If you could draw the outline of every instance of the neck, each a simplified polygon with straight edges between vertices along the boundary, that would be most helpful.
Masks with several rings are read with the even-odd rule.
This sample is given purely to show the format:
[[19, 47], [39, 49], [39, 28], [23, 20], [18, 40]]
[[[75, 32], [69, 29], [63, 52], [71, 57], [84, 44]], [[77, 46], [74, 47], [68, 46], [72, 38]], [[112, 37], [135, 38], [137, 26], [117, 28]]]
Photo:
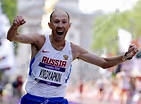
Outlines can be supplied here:
[[65, 46], [65, 40], [61, 41], [58, 41], [58, 40], [54, 38], [50, 35], [49, 37], [52, 47], [57, 50], [61, 51]]

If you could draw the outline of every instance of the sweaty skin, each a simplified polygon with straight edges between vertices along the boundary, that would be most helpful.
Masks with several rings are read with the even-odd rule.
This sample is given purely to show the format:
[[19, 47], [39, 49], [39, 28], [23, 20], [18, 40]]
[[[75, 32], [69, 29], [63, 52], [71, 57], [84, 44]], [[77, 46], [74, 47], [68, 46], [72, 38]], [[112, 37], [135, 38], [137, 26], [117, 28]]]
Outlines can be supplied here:
[[[65, 38], [69, 29], [71, 25], [70, 21], [69, 20], [68, 15], [66, 12], [59, 10], [57, 11], [55, 11], [52, 15], [52, 17], [48, 25], [51, 30], [50, 39], [52, 47], [53, 47], [57, 50], [61, 51], [64, 48], [65, 44]], [[32, 55], [31, 58], [33, 58], [41, 48], [45, 42], [45, 36], [37, 33], [33, 34], [23, 34], [18, 32], [18, 28], [26, 22], [23, 18], [22, 16], [17, 16], [14, 20], [12, 25], [9, 30], [7, 34], [7, 39], [11, 41], [19, 42], [29, 44], [31, 44]], [[77, 58], [87, 62], [101, 67], [105, 69], [116, 65], [121, 63], [122, 61], [123, 63], [122, 57], [123, 59], [124, 55], [116, 56], [117, 57], [104, 58], [91, 53], [79, 46], [75, 44], [71, 43], [72, 52], [73, 58], [73, 60], [77, 59]], [[138, 49], [136, 45], [131, 44], [128, 49], [128, 52], [132, 52], [132, 58], [138, 51]], [[81, 35], [83, 35], [82, 33]]]

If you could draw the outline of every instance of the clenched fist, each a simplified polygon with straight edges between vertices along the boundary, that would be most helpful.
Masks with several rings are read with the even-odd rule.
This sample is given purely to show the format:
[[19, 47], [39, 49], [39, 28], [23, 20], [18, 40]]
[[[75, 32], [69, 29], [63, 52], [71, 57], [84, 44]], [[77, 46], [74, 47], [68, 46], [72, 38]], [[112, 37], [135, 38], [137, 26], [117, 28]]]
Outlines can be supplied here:
[[13, 25], [14, 27], [18, 27], [22, 25], [26, 22], [23, 18], [22, 16], [16, 16], [16, 17], [13, 21]]
[[131, 44], [128, 49], [128, 50], [125, 54], [123, 58], [123, 62], [125, 60], [129, 60], [133, 58], [136, 54], [138, 51], [139, 50], [137, 46], [133, 44]]

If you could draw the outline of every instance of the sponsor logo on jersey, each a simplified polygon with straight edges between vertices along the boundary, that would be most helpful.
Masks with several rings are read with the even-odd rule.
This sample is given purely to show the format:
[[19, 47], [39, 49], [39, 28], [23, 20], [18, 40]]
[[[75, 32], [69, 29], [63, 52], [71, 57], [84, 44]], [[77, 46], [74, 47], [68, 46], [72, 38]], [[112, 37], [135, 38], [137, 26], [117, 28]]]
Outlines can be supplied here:
[[46, 50], [42, 50], [43, 53], [48, 53], [50, 52]]

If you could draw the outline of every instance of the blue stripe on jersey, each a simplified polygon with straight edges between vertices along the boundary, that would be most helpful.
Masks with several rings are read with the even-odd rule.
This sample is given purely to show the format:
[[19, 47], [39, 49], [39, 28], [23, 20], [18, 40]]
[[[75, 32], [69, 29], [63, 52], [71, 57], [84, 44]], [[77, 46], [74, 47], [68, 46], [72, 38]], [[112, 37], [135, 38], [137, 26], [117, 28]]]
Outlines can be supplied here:
[[31, 75], [32, 71], [32, 67], [31, 67], [34, 61], [35, 61], [35, 57], [31, 60], [30, 64], [29, 75]]
[[65, 68], [54, 66], [42, 63], [41, 61], [39, 64], [40, 67], [46, 68], [52, 70], [63, 72], [65, 72]]
[[67, 79], [66, 78], [65, 83], [67, 83], [68, 79], [69, 79], [72, 68], [72, 64], [70, 67], [70, 69]]

